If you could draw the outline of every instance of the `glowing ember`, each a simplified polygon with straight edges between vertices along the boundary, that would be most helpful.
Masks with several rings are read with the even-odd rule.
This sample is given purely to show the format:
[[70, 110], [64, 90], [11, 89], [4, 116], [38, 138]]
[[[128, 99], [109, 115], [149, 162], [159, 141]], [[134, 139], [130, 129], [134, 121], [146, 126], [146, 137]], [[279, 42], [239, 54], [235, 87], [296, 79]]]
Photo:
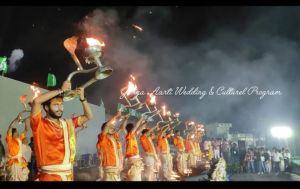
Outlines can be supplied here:
[[27, 95], [23, 95], [19, 97], [19, 99], [21, 103], [25, 103], [27, 99]]
[[86, 38], [86, 42], [87, 42], [89, 46], [105, 46], [105, 43], [103, 42], [101, 43], [97, 40], [93, 38]]
[[137, 89], [137, 87], [133, 82], [129, 81], [126, 93], [127, 97], [128, 96], [135, 94], [135, 93]]
[[141, 32], [143, 31], [143, 27], [142, 29], [140, 26], [133, 24], [132, 26], [137, 29]]
[[155, 105], [156, 103], [156, 96], [151, 93], [149, 95], [150, 99], [150, 103], [151, 105]]
[[162, 106], [163, 112], [163, 116], [166, 116], [166, 106], [164, 106], [166, 105]]
[[38, 87], [36, 87], [32, 85], [30, 87], [34, 94], [33, 99], [32, 97], [32, 101], [41, 93]]
[[132, 81], [135, 81], [135, 78], [131, 73], [130, 78]]

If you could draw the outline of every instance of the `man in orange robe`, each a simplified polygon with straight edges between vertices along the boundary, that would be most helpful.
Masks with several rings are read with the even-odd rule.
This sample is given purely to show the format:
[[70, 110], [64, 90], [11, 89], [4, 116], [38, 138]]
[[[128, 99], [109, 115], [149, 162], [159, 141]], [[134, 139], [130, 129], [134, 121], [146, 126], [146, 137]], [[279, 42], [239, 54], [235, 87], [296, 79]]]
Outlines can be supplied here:
[[184, 139], [180, 136], [180, 131], [178, 130], [175, 131], [175, 136], [173, 141], [176, 148], [176, 155], [177, 168], [178, 172], [182, 175], [184, 175], [187, 168], [187, 159], [185, 151]]
[[[61, 119], [63, 112], [63, 98], [62, 94], [66, 91], [71, 90], [71, 85], [70, 81], [65, 81], [63, 84], [61, 89], [49, 91], [35, 98], [33, 101], [31, 112], [31, 127], [33, 135], [34, 144], [35, 144], [34, 148], [37, 166], [39, 170], [37, 181], [73, 181], [73, 164], [75, 160], [76, 150], [76, 145], [75, 128], [82, 126], [89, 120], [92, 118], [92, 112], [88, 103], [84, 96], [84, 89], [80, 88], [76, 89], [75, 93], [79, 94], [83, 109], [84, 114], [80, 116], [69, 119]], [[42, 105], [46, 113], [46, 118], [42, 117]]]
[[102, 131], [98, 139], [99, 148], [100, 156], [100, 163], [102, 167], [103, 171], [103, 181], [120, 181], [120, 168], [119, 164], [120, 164], [118, 151], [117, 142], [114, 136], [113, 137], [114, 131], [114, 125], [112, 120], [105, 122], [102, 126]]
[[[98, 135], [98, 141], [96, 146], [98, 154], [98, 156], [100, 160], [99, 172], [100, 177], [99, 180], [114, 181], [119, 181], [121, 180], [120, 175], [120, 173], [123, 169], [123, 162], [122, 145], [119, 139], [119, 133], [123, 130], [125, 129], [129, 115], [123, 116], [123, 122], [118, 130], [114, 128], [116, 120], [120, 117], [121, 117], [121, 113], [119, 111], [118, 114], [112, 118], [107, 122], [103, 124], [101, 134]], [[114, 160], [109, 160], [109, 161], [102, 158], [115, 158], [120, 162], [116, 163], [115, 164]], [[115, 150], [107, 149], [108, 148], [113, 148], [116, 146], [113, 144], [116, 144], [117, 152], [117, 154], [115, 154]], [[110, 162], [110, 164], [105, 164], [105, 162]], [[116, 167], [117, 168], [112, 168], [112, 167]], [[111, 153], [109, 154], [106, 153]]]
[[25, 128], [19, 137], [19, 135], [16, 126], [21, 120], [21, 116], [19, 113], [18, 117], [13, 120], [9, 126], [7, 133], [6, 140], [8, 152], [7, 171], [7, 180], [10, 181], [27, 181], [28, 179], [29, 174], [29, 170], [27, 167], [27, 163], [25, 159], [22, 154], [22, 140], [27, 137], [26, 136], [28, 130], [29, 124], [27, 121], [25, 124]]
[[156, 180], [154, 172], [155, 172], [155, 166], [159, 161], [153, 142], [153, 138], [155, 137], [153, 131], [159, 126], [157, 125], [151, 128], [152, 129], [147, 128], [143, 130], [142, 129], [142, 134], [140, 138], [140, 142], [144, 151], [143, 157], [144, 165], [144, 176], [146, 181], [152, 181]]
[[133, 123], [129, 123], [126, 125], [126, 129], [127, 133], [125, 140], [126, 140], [125, 167], [125, 171], [127, 172], [127, 180], [130, 181], [141, 181], [141, 171], [144, 170], [144, 166], [141, 160], [140, 154], [139, 153], [139, 149], [136, 137], [141, 131], [145, 122], [144, 117], [142, 116], [135, 125]]
[[171, 127], [169, 125], [165, 125], [160, 131], [158, 135], [157, 146], [158, 152], [160, 156], [161, 166], [161, 179], [164, 180], [171, 180], [172, 169], [171, 171], [170, 169], [171, 165], [170, 164], [170, 158], [172, 157], [170, 153], [170, 149], [168, 139], [169, 138], [171, 137], [171, 133], [166, 134], [167, 130]]

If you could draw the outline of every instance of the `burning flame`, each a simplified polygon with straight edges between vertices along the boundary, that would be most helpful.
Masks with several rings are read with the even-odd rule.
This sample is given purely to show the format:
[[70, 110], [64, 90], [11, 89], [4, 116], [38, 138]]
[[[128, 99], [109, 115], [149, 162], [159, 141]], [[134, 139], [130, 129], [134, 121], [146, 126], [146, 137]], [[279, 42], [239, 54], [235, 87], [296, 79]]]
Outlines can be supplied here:
[[25, 103], [27, 99], [27, 95], [23, 95], [19, 97], [19, 99], [21, 103]]
[[192, 120], [189, 124], [190, 125], [194, 125], [195, 124]]
[[149, 95], [150, 99], [150, 103], [151, 105], [155, 105], [156, 103], [156, 96], [151, 93]]
[[163, 116], [166, 116], [166, 106], [164, 106], [166, 105], [162, 106], [163, 112]]
[[126, 93], [127, 96], [130, 96], [131, 94], [135, 94], [135, 93], [137, 89], [137, 87], [133, 82], [129, 81]]
[[132, 81], [135, 81], [135, 78], [131, 73], [130, 78]]
[[34, 94], [33, 98], [31, 99], [33, 100], [41, 93], [38, 87], [36, 87], [32, 85], [30, 87]]
[[167, 111], [167, 115], [170, 116], [171, 116], [171, 111]]
[[143, 31], [143, 28], [137, 25], [133, 24], [132, 25], [133, 27], [137, 29], [141, 32]]
[[100, 47], [105, 46], [105, 43], [104, 42], [100, 43], [97, 39], [91, 38], [86, 38], [86, 42], [87, 42], [89, 46], [102, 46]]

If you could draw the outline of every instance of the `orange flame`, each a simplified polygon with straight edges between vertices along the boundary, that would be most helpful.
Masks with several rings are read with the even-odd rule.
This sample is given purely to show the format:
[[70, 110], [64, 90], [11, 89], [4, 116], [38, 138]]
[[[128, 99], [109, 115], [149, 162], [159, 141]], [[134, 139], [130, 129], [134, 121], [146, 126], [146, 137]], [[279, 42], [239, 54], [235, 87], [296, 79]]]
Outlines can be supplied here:
[[151, 105], [155, 105], [156, 103], [156, 96], [151, 93], [149, 94], [150, 100], [151, 101], [149, 101]]
[[25, 103], [27, 99], [27, 95], [23, 95], [19, 97], [19, 99], [21, 103]]
[[135, 94], [135, 93], [137, 89], [137, 87], [133, 82], [129, 81], [126, 93], [127, 96], [129, 96], [133, 94]]
[[38, 87], [36, 87], [32, 85], [30, 87], [34, 93], [34, 95], [32, 99], [33, 100], [41, 93]]
[[104, 42], [100, 43], [97, 39], [91, 38], [86, 38], [86, 42], [87, 42], [89, 46], [105, 46], [105, 43]]
[[135, 78], [131, 73], [130, 78], [132, 81], [135, 81]]

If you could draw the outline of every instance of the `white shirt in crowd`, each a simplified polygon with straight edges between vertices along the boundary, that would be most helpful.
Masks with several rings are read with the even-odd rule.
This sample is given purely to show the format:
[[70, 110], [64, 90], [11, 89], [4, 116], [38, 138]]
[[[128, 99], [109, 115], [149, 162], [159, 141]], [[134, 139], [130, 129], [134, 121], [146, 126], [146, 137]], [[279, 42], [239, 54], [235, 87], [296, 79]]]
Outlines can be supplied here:
[[29, 145], [25, 144], [22, 144], [22, 154], [25, 159], [28, 163], [31, 162], [31, 157], [32, 151]]
[[276, 152], [273, 157], [273, 161], [276, 162], [280, 162], [281, 159], [283, 159], [282, 153]]
[[290, 152], [284, 152], [283, 154], [283, 158], [286, 159], [290, 159], [291, 157], [291, 156]]

